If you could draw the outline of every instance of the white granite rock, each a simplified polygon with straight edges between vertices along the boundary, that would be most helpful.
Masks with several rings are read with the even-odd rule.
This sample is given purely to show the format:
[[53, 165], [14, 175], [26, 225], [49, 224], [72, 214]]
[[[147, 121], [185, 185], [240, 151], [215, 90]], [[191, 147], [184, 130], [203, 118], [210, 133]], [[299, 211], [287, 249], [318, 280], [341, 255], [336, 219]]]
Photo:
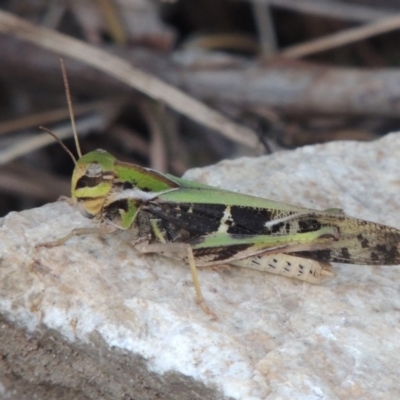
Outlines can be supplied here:
[[[24, 352], [18, 350], [18, 344], [6, 350], [15, 357], [2, 364], [15, 374], [15, 363], [19, 362], [20, 380], [35, 381], [70, 389], [80, 374], [85, 377], [96, 376], [89, 391], [82, 381], [77, 391], [93, 399], [93, 387], [107, 399], [124, 394], [140, 399], [157, 398], [148, 393], [153, 383], [159, 388], [158, 397], [166, 387], [173, 393], [169, 398], [295, 399], [355, 399], [400, 398], [398, 374], [400, 363], [400, 267], [334, 265], [337, 276], [324, 286], [316, 286], [281, 277], [233, 267], [228, 270], [202, 270], [199, 274], [206, 301], [220, 319], [212, 321], [196, 306], [189, 268], [184, 263], [153, 255], [141, 255], [129, 244], [129, 232], [102, 238], [96, 236], [76, 237], [61, 247], [34, 250], [35, 244], [61, 237], [76, 227], [90, 226], [90, 222], [63, 201], [32, 210], [10, 214], [3, 219], [0, 229], [0, 313], [6, 326], [24, 334], [29, 340], [44, 345], [48, 331], [62, 342], [59, 346], [89, 355], [97, 366], [89, 370], [76, 367], [63, 374], [63, 366], [70, 366], [69, 359], [59, 360], [57, 377], [52, 370], [36, 370], [28, 380], [23, 376], [32, 372], [23, 369]], [[348, 215], [400, 227], [400, 134], [391, 134], [378, 141], [369, 143], [339, 142], [307, 147], [258, 158], [227, 161], [211, 167], [189, 171], [185, 177], [224, 188], [316, 209], [342, 207]], [[0, 394], [15, 389], [8, 372], [0, 368]], [[118, 383], [118, 376], [124, 376], [124, 368], [135, 368], [136, 361], [141, 369], [140, 377]], [[124, 360], [124, 367], [116, 368], [120, 358]], [[3, 339], [0, 348], [4, 355], [6, 344]]]

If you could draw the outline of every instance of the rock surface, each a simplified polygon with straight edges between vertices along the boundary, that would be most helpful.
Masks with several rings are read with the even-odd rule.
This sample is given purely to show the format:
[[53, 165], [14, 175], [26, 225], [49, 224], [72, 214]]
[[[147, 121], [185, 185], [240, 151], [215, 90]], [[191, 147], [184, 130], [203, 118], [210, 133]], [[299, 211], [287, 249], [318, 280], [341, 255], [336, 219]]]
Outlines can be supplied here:
[[[90, 226], [89, 222], [64, 201], [32, 210], [10, 214], [2, 219], [0, 230], [0, 398], [30, 399], [34, 394], [41, 399], [160, 399], [345, 399], [400, 398], [398, 375], [400, 347], [400, 267], [334, 265], [337, 276], [324, 286], [316, 286], [281, 277], [233, 267], [228, 270], [202, 270], [199, 274], [206, 301], [220, 319], [212, 321], [195, 304], [190, 272], [186, 264], [154, 255], [139, 255], [129, 242], [129, 232], [101, 238], [97, 236], [75, 237], [61, 247], [34, 249], [35, 244], [61, 237], [74, 228]], [[391, 134], [374, 143], [339, 142], [309, 147], [259, 158], [223, 162], [212, 167], [190, 171], [185, 177], [232, 190], [317, 209], [340, 207], [349, 215], [391, 225], [400, 229], [400, 134]]]

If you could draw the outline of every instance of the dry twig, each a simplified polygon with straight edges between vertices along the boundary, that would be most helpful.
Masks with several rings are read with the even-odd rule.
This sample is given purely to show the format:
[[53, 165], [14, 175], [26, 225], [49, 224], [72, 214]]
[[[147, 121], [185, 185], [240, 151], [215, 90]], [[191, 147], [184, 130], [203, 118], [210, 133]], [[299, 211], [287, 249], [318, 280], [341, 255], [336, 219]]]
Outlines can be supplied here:
[[392, 16], [393, 12], [357, 4], [351, 4], [340, 1], [332, 0], [252, 0], [262, 4], [284, 8], [303, 13], [314, 15], [325, 16], [331, 18], [335, 18], [343, 20], [358, 21], [371, 21]]
[[[255, 62], [247, 62], [233, 56], [227, 57], [226, 68], [213, 68], [213, 58], [206, 55], [202, 55], [202, 68], [196, 68], [182, 63], [178, 65], [174, 62], [153, 52], [141, 52], [120, 49], [119, 53], [140, 68], [148, 69], [194, 96], [201, 99], [213, 99], [215, 104], [222, 104], [240, 110], [270, 109], [288, 116], [302, 115], [304, 117], [321, 114], [335, 116], [341, 115], [371, 117], [392, 117], [397, 118], [400, 112], [397, 89], [400, 78], [400, 70], [396, 68], [384, 69], [341, 68], [329, 66], [320, 66], [292, 60], [280, 60], [266, 65]], [[58, 59], [50, 56], [48, 52], [29, 43], [20, 43], [15, 40], [0, 35], [0, 48], [3, 59], [0, 65], [0, 73], [3, 78], [9, 80], [18, 79], [18, 83], [26, 86], [39, 84], [47, 90], [53, 90], [56, 84], [61, 91], [61, 83]], [[90, 67], [72, 60], [69, 64], [68, 74], [75, 93], [95, 96], [99, 95], [121, 93], [127, 94], [127, 87], [120, 82]], [[93, 84], [101, 79], [102, 85]], [[33, 83], [31, 75], [37, 78]]]
[[259, 40], [260, 44], [261, 52], [263, 58], [269, 58], [274, 55], [277, 49], [277, 40], [272, 17], [270, 7], [261, 4], [256, 0], [252, 0], [252, 6], [254, 18], [257, 26]]
[[280, 52], [280, 55], [290, 58], [300, 58], [319, 52], [324, 51], [341, 46], [365, 39], [374, 36], [392, 31], [400, 28], [400, 15], [396, 15], [396, 16], [383, 19], [360, 27], [347, 29], [331, 35], [287, 48]]
[[[42, 125], [47, 125], [69, 118], [69, 111], [67, 107], [62, 108], [20, 117], [9, 121], [1, 122], [0, 125], [0, 135], [2, 135], [21, 130]], [[100, 101], [100, 102], [98, 101], [88, 104], [77, 105], [74, 111], [75, 117], [98, 110], [104, 110], [109, 104], [109, 102]]]
[[[27, 134], [25, 140], [15, 140], [13, 144], [5, 148], [0, 151], [0, 164], [5, 164], [15, 159], [39, 149], [52, 143], [54, 143], [54, 139], [47, 133], [36, 134], [32, 133], [32, 135]], [[77, 123], [77, 128], [79, 131], [81, 136], [84, 136], [86, 133], [95, 129], [99, 129], [104, 128], [107, 118], [105, 113], [96, 113], [82, 117]], [[73, 131], [72, 133], [70, 122], [67, 122], [64, 126], [53, 130], [58, 138], [62, 140], [73, 136]]]
[[227, 118], [177, 89], [133, 67], [126, 61], [85, 43], [54, 31], [36, 26], [7, 12], [0, 11], [0, 32], [31, 42], [64, 56], [68, 56], [86, 63], [124, 82], [158, 101], [164, 102], [177, 111], [198, 122], [208, 127], [216, 130], [230, 139], [251, 147], [256, 147], [259, 142], [256, 134], [249, 129], [234, 123]]

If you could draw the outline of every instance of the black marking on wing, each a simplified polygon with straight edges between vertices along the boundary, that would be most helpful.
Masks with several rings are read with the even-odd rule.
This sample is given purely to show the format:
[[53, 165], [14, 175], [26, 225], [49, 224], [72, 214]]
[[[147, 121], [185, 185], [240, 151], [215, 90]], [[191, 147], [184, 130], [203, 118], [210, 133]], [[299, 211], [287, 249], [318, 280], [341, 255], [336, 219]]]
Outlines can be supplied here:
[[[271, 233], [275, 234], [276, 233], [280, 232], [281, 230], [286, 224], [282, 222], [281, 222], [279, 223], [278, 223], [274, 225], [270, 228]], [[285, 226], [285, 230], [286, 232], [286, 228]]]
[[[294, 224], [298, 223], [298, 228], [290, 222], [278, 222], [274, 224], [267, 224], [275, 219], [283, 217], [277, 214], [275, 211], [262, 208], [258, 208], [232, 205], [230, 209], [233, 223], [228, 228], [228, 233], [237, 234], [253, 234], [276, 235], [286, 235], [290, 233], [303, 233], [316, 231], [320, 229], [324, 226], [328, 226], [328, 224], [322, 224], [315, 217], [305, 216], [301, 216], [293, 220]], [[290, 216], [290, 214], [296, 214], [296, 211], [288, 214], [285, 216]]]
[[265, 227], [265, 223], [271, 220], [272, 216], [272, 212], [266, 209], [233, 205], [231, 208], [232, 221], [234, 221], [228, 229], [228, 233], [237, 234], [256, 234], [267, 233], [268, 230]]
[[[217, 232], [223, 223], [226, 232], [233, 235], [274, 235], [279, 236], [298, 232], [303, 233], [317, 230], [329, 224], [320, 224], [314, 216], [306, 216], [294, 218], [293, 222], [278, 222], [275, 224], [265, 224], [273, 219], [282, 218], [282, 214], [269, 209], [232, 205], [228, 207], [222, 204], [180, 203], [173, 203], [156, 200], [146, 203], [143, 210], [149, 212], [158, 218], [168, 221], [171, 227], [166, 227], [167, 231], [175, 225], [175, 231], [182, 229], [186, 232], [185, 236], [187, 241], [193, 238]], [[285, 215], [293, 214], [289, 212]]]
[[389, 246], [378, 244], [374, 246], [366, 248], [362, 247], [362, 243], [357, 248], [354, 243], [359, 241], [357, 237], [348, 247], [335, 247], [335, 244], [332, 244], [333, 248], [324, 250], [320, 250], [305, 252], [292, 253], [292, 255], [305, 258], [308, 258], [320, 261], [327, 261], [350, 264], [380, 265], [398, 265], [400, 262], [400, 255], [398, 245], [394, 243]]
[[230, 214], [229, 218], [224, 218], [225, 211], [228, 211], [227, 206], [220, 204], [182, 203], [178, 204], [172, 203], [165, 203], [157, 201], [150, 201], [144, 208], [159, 218], [164, 219], [177, 226], [190, 232], [195, 236], [209, 234], [218, 231], [222, 223], [225, 224], [227, 233], [234, 235], [243, 235], [274, 234], [279, 232], [282, 235], [286, 233], [285, 223], [281, 222], [266, 228], [265, 223], [269, 221], [272, 215], [271, 211], [260, 208], [237, 206], [229, 206]]
[[341, 255], [343, 258], [344, 259], [349, 259], [351, 258], [348, 248], [344, 247], [341, 250]]
[[220, 221], [227, 206], [218, 204], [207, 205], [186, 203], [176, 204], [150, 202], [144, 207], [150, 212], [158, 217], [166, 220], [176, 226], [194, 234], [209, 234], [217, 231], [220, 225]]
[[387, 257], [385, 259], [385, 263], [389, 263], [387, 264], [393, 263], [397, 263], [399, 262], [400, 254], [397, 246], [394, 245], [387, 249], [385, 245], [382, 246], [384, 249], [380, 249], [381, 246], [380, 245], [378, 245], [376, 246], [377, 250], [384, 252], [382, 253], [387, 255]]
[[311, 218], [309, 219], [299, 220], [299, 233], [303, 233], [316, 231], [320, 229], [321, 229], [322, 224], [316, 219]]
[[360, 233], [357, 237], [357, 238], [359, 241], [363, 249], [364, 248], [368, 248], [369, 246], [369, 242], [367, 238], [366, 238], [361, 234]]

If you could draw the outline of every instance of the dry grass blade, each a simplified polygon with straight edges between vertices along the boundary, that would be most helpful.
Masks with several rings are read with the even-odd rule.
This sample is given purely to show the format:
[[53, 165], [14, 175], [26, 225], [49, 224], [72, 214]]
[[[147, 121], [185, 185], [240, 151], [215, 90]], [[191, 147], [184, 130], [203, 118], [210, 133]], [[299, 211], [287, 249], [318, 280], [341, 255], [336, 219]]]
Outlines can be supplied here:
[[177, 89], [133, 67], [126, 61], [78, 40], [48, 29], [38, 27], [24, 20], [4, 11], [0, 11], [0, 32], [31, 42], [55, 52], [84, 62], [124, 82], [158, 101], [163, 102], [175, 110], [204, 125], [219, 132], [232, 140], [254, 148], [258, 145], [259, 141], [257, 136], [252, 130], [234, 123], [227, 118]]
[[254, 18], [257, 26], [259, 40], [261, 49], [261, 53], [264, 58], [268, 58], [275, 54], [277, 47], [277, 41], [276, 34], [272, 17], [270, 7], [264, 5], [260, 3], [256, 0], [252, 0], [252, 6]]
[[357, 21], [370, 21], [388, 17], [393, 14], [391, 12], [359, 4], [351, 4], [340, 1], [332, 0], [295, 0], [252, 0], [267, 5], [271, 5], [292, 10], [303, 13], [314, 15], [325, 16], [331, 18], [336, 18], [344, 20]]
[[[47, 133], [43, 133], [38, 135], [36, 134], [23, 140], [16, 140], [14, 144], [0, 152], [0, 165], [5, 164], [17, 158], [39, 149], [48, 145], [54, 143], [54, 138]], [[77, 124], [81, 137], [87, 131], [98, 128], [99, 129], [105, 126], [105, 118], [100, 114], [86, 116], [79, 122]], [[59, 139], [63, 140], [74, 135], [71, 129], [70, 123], [66, 123], [64, 127], [58, 129], [54, 129], [54, 132]]]
[[[77, 123], [77, 128], [80, 132], [80, 136], [84, 136], [88, 132], [95, 129], [103, 129], [114, 116], [124, 98], [113, 98], [109, 100], [99, 101], [77, 107], [78, 115], [84, 114]], [[21, 140], [17, 137], [9, 147], [6, 147], [0, 151], [0, 165], [5, 164], [17, 158], [48, 145], [54, 143], [54, 139], [48, 133], [36, 134], [37, 133], [27, 134], [27, 139]], [[35, 121], [37, 123], [46, 123], [59, 121], [60, 117], [67, 118], [69, 114], [68, 110], [60, 109], [46, 115], [49, 119], [45, 120], [37, 121], [38, 114], [30, 117], [25, 123], [25, 129], [28, 123]], [[71, 129], [71, 124], [68, 122], [62, 127], [53, 130], [61, 141], [74, 135]], [[8, 128], [17, 126], [17, 122], [7, 122], [3, 125]], [[1, 132], [2, 125], [0, 125]]]
[[150, 164], [151, 168], [161, 172], [167, 172], [167, 156], [166, 151], [167, 147], [165, 143], [164, 136], [165, 136], [162, 131], [163, 125], [160, 120], [160, 112], [158, 103], [154, 105], [154, 102], [145, 102], [140, 105], [141, 112], [144, 118], [149, 129], [150, 134], [151, 138], [150, 149], [149, 156], [150, 154]]
[[280, 53], [280, 55], [290, 58], [300, 58], [319, 52], [324, 51], [351, 43], [365, 39], [374, 36], [395, 30], [400, 28], [400, 15], [396, 15], [396, 16], [377, 21], [360, 27], [347, 29], [335, 34], [330, 35], [326, 37], [314, 40], [298, 45], [287, 48]]
[[[9, 121], [1, 122], [0, 125], [0, 136], [11, 132], [39, 126], [40, 124], [45, 125], [54, 123], [69, 117], [69, 111], [67, 107], [63, 108], [42, 112], [20, 117]], [[88, 104], [78, 105], [75, 110], [75, 116], [78, 117], [83, 114], [100, 109], [98, 108], [104, 106], [104, 102], [96, 102]]]

